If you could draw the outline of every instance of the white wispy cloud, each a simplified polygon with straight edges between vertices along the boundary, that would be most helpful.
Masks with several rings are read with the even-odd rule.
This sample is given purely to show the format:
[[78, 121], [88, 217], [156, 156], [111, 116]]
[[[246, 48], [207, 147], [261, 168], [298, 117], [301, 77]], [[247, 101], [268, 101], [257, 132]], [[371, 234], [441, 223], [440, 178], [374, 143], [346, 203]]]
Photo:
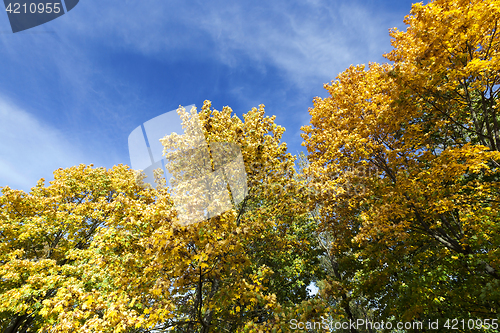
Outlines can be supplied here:
[[[350, 65], [384, 60], [381, 55], [390, 50], [390, 38], [387, 30], [394, 26], [401, 26], [405, 12], [394, 11], [365, 1], [341, 1], [313, 0], [298, 2], [279, 0], [271, 1], [196, 1], [107, 1], [87, 0], [60, 22], [68, 34], [62, 38], [70, 44], [74, 38], [78, 39], [99, 41], [117, 50], [138, 53], [153, 59], [167, 62], [179, 59], [186, 55], [195, 56], [201, 59], [218, 62], [235, 69], [249, 66], [264, 76], [269, 68], [277, 68], [284, 84], [275, 88], [274, 96], [244, 96], [248, 92], [241, 89], [243, 81], [228, 91], [240, 100], [256, 100], [252, 107], [281, 95], [288, 97], [280, 110], [270, 110], [279, 117], [277, 121], [285, 120], [290, 131], [284, 137], [293, 144], [300, 144], [300, 126], [308, 122], [307, 105], [312, 106], [312, 97], [327, 95], [322, 86]], [[408, 9], [411, 1], [406, 1]], [[290, 111], [295, 116], [289, 117]]]
[[61, 134], [61, 132], [41, 122], [32, 115], [18, 107], [6, 98], [0, 96], [0, 186], [5, 186], [26, 191], [33, 187], [40, 178], [44, 178], [48, 181], [52, 179], [52, 172], [60, 167], [69, 167], [86, 161], [76, 147], [69, 143], [68, 138]]
[[[236, 70], [245, 66], [266, 75], [280, 75], [282, 85], [248, 92], [250, 83], [240, 79], [226, 93], [251, 106], [272, 101], [275, 107], [266, 109], [272, 114], [277, 114], [277, 122], [286, 126], [288, 130], [284, 139], [294, 145], [300, 145], [299, 128], [308, 121], [307, 106], [312, 106], [312, 97], [325, 93], [321, 85], [331, 80], [349, 65], [379, 60], [382, 53], [388, 51], [389, 41], [387, 29], [402, 22], [404, 14], [375, 9], [355, 0], [334, 2], [325, 0], [310, 0], [295, 3], [283, 0], [270, 1], [176, 0], [113, 0], [107, 1], [88, 0], [80, 2], [74, 10], [39, 29], [56, 31], [51, 35], [0, 35], [0, 59], [8, 60], [2, 72], [17, 80], [15, 89], [3, 84], [1, 93], [32, 101], [28, 112], [4, 98], [0, 98], [0, 184], [26, 189], [34, 185], [37, 179], [49, 175], [56, 168], [99, 160], [108, 162], [108, 167], [119, 161], [127, 163], [126, 140], [128, 132], [144, 120], [137, 116], [148, 105], [136, 87], [142, 83], [122, 81], [110, 72], [100, 57], [100, 46], [117, 53], [138, 54], [156, 61], [173, 62], [189, 54], [210, 64], [222, 64]], [[58, 91], [67, 93], [64, 106], [55, 103]], [[25, 92], [22, 83], [32, 82], [32, 92]], [[65, 88], [54, 88], [53, 83]]]
[[403, 14], [353, 1], [336, 2], [321, 0], [294, 3], [283, 0], [269, 2], [241, 1], [153, 1], [143, 2], [122, 0], [103, 2], [88, 0], [80, 5], [79, 12], [69, 12], [63, 24], [70, 31], [98, 39], [106, 39], [108, 44], [123, 48], [130, 48], [153, 57], [171, 57], [175, 51], [200, 52], [200, 56], [213, 57], [228, 65], [236, 67], [250, 60], [276, 66], [285, 71], [293, 83], [305, 88], [317, 79], [329, 81], [350, 64], [364, 63], [381, 60], [381, 54], [390, 50], [388, 29], [397, 24], [402, 26]]

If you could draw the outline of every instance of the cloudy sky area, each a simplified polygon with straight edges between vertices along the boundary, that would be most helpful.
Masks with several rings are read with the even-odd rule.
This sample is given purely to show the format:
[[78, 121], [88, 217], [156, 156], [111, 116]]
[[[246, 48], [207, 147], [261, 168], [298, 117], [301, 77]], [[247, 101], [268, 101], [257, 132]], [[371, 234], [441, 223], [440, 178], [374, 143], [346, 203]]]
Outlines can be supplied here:
[[402, 19], [409, 13], [412, 1], [403, 0], [371, 1], [367, 0], [247, 1], [145, 0], [82, 0], [73, 10], [57, 19], [26, 31], [13, 34], [6, 13], [0, 14], [0, 185], [28, 191], [41, 177], [51, 180], [54, 169], [86, 163], [109, 168], [120, 163], [130, 164], [127, 139], [132, 130], [146, 121], [181, 105], [196, 104], [199, 108], [207, 98], [218, 111], [228, 104], [239, 116], [260, 104], [266, 104], [266, 114], [277, 116], [276, 122], [287, 129], [284, 139], [293, 155], [301, 151], [300, 127], [309, 122], [308, 110], [315, 96], [327, 97], [323, 86], [351, 64], [366, 64], [370, 61], [383, 62], [382, 54], [391, 50], [388, 28], [406, 29]]

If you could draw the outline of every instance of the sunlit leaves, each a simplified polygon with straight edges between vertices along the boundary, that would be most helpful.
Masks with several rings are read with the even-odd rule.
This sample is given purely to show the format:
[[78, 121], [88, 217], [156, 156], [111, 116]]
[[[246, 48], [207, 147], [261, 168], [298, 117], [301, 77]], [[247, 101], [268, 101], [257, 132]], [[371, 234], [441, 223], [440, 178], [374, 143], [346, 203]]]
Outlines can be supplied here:
[[[352, 284], [347, 286], [354, 297], [370, 296], [381, 316], [398, 315], [406, 319], [431, 318], [439, 308], [441, 316], [452, 313], [457, 316], [495, 314], [498, 310], [497, 293], [488, 295], [478, 285], [499, 285], [498, 247], [500, 187], [499, 168], [500, 118], [496, 110], [499, 66], [496, 55], [499, 51], [497, 20], [500, 16], [497, 1], [455, 1], [437, 0], [426, 5], [416, 4], [405, 21], [409, 26], [406, 32], [392, 30], [394, 50], [386, 56], [393, 64], [361, 66], [351, 66], [325, 87], [331, 96], [327, 98], [316, 98], [311, 113], [311, 125], [303, 127], [305, 144], [308, 149], [310, 165], [307, 172], [315, 189], [322, 230], [333, 238], [334, 242], [326, 245], [338, 258], [354, 257], [360, 266], [346, 265], [346, 275], [352, 274]], [[341, 280], [333, 275], [323, 288], [325, 294], [342, 295], [333, 286]], [[368, 166], [370, 172], [352, 172]]]

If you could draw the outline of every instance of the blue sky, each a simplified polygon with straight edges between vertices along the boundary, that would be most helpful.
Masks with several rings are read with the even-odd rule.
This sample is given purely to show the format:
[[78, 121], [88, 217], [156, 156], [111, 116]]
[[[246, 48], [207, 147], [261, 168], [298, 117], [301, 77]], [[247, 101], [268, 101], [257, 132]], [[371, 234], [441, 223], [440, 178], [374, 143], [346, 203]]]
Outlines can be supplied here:
[[11, 32], [6, 12], [0, 16], [0, 185], [28, 191], [42, 177], [50, 181], [54, 170], [84, 163], [109, 168], [120, 163], [130, 164], [127, 138], [132, 130], [149, 119], [183, 105], [196, 104], [199, 108], [207, 98], [219, 110], [228, 104], [239, 116], [260, 104], [266, 104], [266, 114], [277, 116], [276, 122], [287, 129], [284, 138], [292, 154], [301, 151], [300, 127], [309, 122], [308, 110], [315, 96], [327, 97], [323, 86], [350, 65], [372, 61], [383, 62], [382, 54], [391, 50], [388, 29], [392, 27], [404, 28], [403, 19], [410, 11], [412, 1], [400, 0], [381, 1], [343, 0], [264, 1], [122, 0], [82, 0], [72, 11], [46, 24], [15, 34]]

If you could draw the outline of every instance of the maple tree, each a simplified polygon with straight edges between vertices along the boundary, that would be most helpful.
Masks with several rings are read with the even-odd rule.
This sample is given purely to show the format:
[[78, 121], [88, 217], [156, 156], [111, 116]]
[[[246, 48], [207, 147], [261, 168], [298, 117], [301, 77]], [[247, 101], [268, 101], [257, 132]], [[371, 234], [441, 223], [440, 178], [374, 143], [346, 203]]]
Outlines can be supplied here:
[[[215, 148], [229, 142], [241, 148], [249, 194], [233, 208], [193, 224], [181, 216], [175, 202], [179, 198], [190, 201], [192, 195], [202, 197], [207, 195], [203, 187], [188, 183], [189, 197], [182, 184], [192, 177], [201, 163], [185, 164], [186, 157], [194, 156], [199, 163], [202, 151], [193, 143], [201, 137], [191, 136], [176, 141], [174, 133], [163, 140], [167, 150], [184, 145], [188, 152], [180, 151], [183, 172], [175, 173], [179, 160], [166, 153], [171, 162], [166, 165], [178, 179], [171, 182], [181, 187], [169, 188], [159, 176], [157, 188], [148, 187], [143, 183], [144, 176], [122, 165], [109, 170], [82, 166], [57, 170], [50, 185], [45, 188], [43, 180], [29, 193], [4, 188], [0, 203], [1, 233], [6, 242], [2, 242], [0, 301], [1, 328], [6, 332], [38, 331], [43, 332], [125, 332], [174, 331], [178, 332], [253, 331], [278, 329], [287, 324], [281, 319], [293, 313], [295, 305], [309, 299], [305, 289], [313, 279], [319, 250], [313, 248], [313, 225], [308, 217], [300, 182], [294, 174], [294, 158], [286, 152], [286, 144], [279, 141], [285, 129], [274, 124], [274, 117], [265, 117], [263, 105], [248, 112], [241, 121], [228, 107], [219, 112], [207, 101], [199, 114], [178, 109], [187, 132], [202, 132], [209, 158], [201, 161], [212, 167], [202, 172], [216, 172]], [[220, 180], [214, 177], [210, 190], [222, 189], [212, 184]], [[196, 118], [201, 127], [193, 128]], [[195, 202], [191, 208], [200, 206]]]
[[[201, 150], [210, 152], [211, 162], [205, 162], [209, 166], [205, 171], [216, 171], [217, 143], [231, 143], [241, 148], [242, 157], [246, 164], [248, 195], [241, 203], [239, 209], [230, 211], [230, 215], [223, 220], [216, 216], [207, 221], [207, 226], [220, 228], [220, 232], [211, 232], [207, 241], [219, 250], [206, 253], [206, 244], [193, 244], [193, 250], [203, 252], [209, 268], [206, 272], [201, 271], [195, 276], [199, 288], [195, 297], [204, 300], [204, 307], [211, 308], [210, 302], [217, 304], [220, 323], [212, 324], [215, 330], [236, 331], [239, 326], [256, 329], [263, 326], [267, 331], [273, 326], [283, 325], [278, 316], [284, 307], [289, 307], [307, 296], [305, 290], [313, 276], [316, 251], [311, 251], [312, 234], [308, 232], [311, 228], [310, 220], [304, 217], [307, 213], [300, 201], [299, 184], [294, 180], [293, 157], [286, 153], [286, 144], [279, 142], [284, 129], [274, 124], [274, 117], [264, 117], [264, 108], [254, 109], [244, 115], [244, 123], [233, 115], [231, 108], [225, 108], [221, 111], [213, 110], [210, 103], [206, 101], [199, 115], [208, 145]], [[195, 162], [190, 164], [195, 170], [195, 175], [199, 178], [200, 162], [199, 135], [191, 135], [189, 142], [175, 140], [174, 136], [163, 140], [167, 152], [174, 146], [197, 147]], [[181, 109], [180, 116], [189, 124], [185, 132], [196, 132], [192, 129], [195, 112], [190, 115]], [[212, 297], [199, 286], [212, 283], [215, 278], [220, 281], [217, 287], [209, 290], [215, 293]], [[192, 182], [185, 184], [190, 193], [207, 193], [206, 188], [195, 191]], [[181, 174], [182, 182], [191, 177], [189, 171]], [[196, 317], [191, 313], [197, 308], [192, 306], [187, 310], [191, 319]], [[169, 168], [176, 178], [175, 164]], [[210, 190], [215, 190], [213, 184], [217, 182], [212, 180], [209, 184]], [[231, 241], [224, 239], [224, 232], [230, 237]], [[181, 196], [186, 190], [181, 187]], [[193, 331], [193, 326], [185, 331]], [[206, 204], [215, 200], [207, 200]], [[234, 198], [235, 192], [231, 191]]]
[[[394, 50], [385, 56], [392, 64], [371, 64], [350, 67], [325, 87], [331, 97], [315, 99], [311, 113], [311, 125], [303, 127], [310, 165], [307, 171], [317, 189], [316, 203], [321, 205], [319, 216], [322, 229], [336, 241], [327, 245], [332, 254], [352, 257], [351, 282], [346, 286], [354, 298], [368, 295], [380, 318], [395, 316], [402, 320], [425, 320], [437, 318], [497, 318], [500, 307], [499, 207], [500, 187], [499, 115], [497, 109], [499, 86], [499, 70], [498, 53], [500, 49], [497, 24], [500, 17], [500, 1], [459, 1], [437, 0], [425, 5], [416, 3], [404, 21], [409, 25], [406, 31], [391, 30]], [[329, 287], [343, 282], [331, 275], [325, 282]], [[335, 288], [327, 287], [324, 292], [334, 294]]]
[[[92, 263], [93, 257], [99, 254], [99, 249], [92, 245], [105, 235], [104, 230], [115, 230], [114, 241], [108, 243], [110, 253], [117, 253], [119, 247], [125, 243], [130, 245], [136, 235], [135, 229], [145, 224], [136, 220], [138, 212], [154, 201], [154, 197], [130, 180], [135, 178], [129, 167], [118, 166], [108, 171], [102, 168], [95, 169], [81, 165], [73, 168], [56, 170], [51, 185], [45, 188], [43, 179], [28, 193], [4, 187], [0, 199], [0, 228], [2, 236], [0, 267], [0, 326], [3, 332], [19, 332], [36, 331], [55, 322], [54, 313], [60, 312], [65, 307], [71, 307], [80, 301], [78, 297], [84, 290], [105, 291], [113, 290], [113, 286], [103, 278], [105, 272], [96, 270]], [[88, 305], [93, 302], [89, 298], [83, 303]], [[120, 225], [119, 229], [111, 228]]]

